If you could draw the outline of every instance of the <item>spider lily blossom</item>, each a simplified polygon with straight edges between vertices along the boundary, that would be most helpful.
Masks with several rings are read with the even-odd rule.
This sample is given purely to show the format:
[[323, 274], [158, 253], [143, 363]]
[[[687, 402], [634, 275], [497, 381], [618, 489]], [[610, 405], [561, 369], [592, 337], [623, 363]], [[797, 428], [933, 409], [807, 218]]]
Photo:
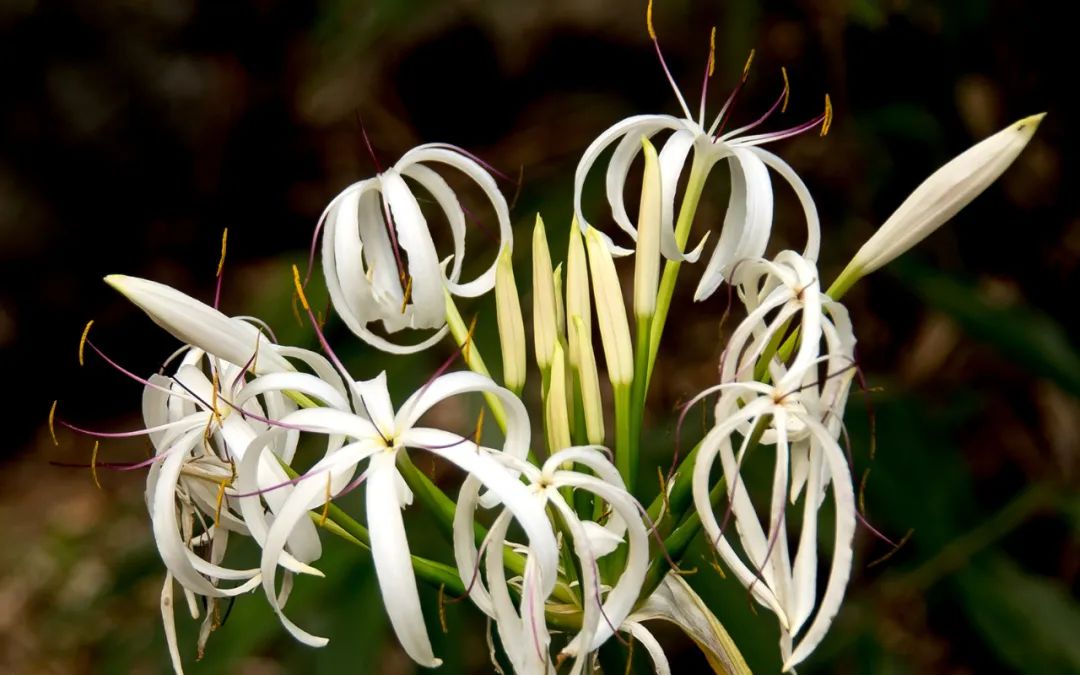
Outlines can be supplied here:
[[[735, 272], [749, 314], [733, 334], [721, 366], [721, 383], [700, 394], [721, 393], [715, 409], [716, 426], [705, 436], [695, 463], [693, 477], [694, 502], [711, 543], [755, 599], [776, 614], [781, 626], [781, 648], [786, 672], [805, 659], [823, 638], [842, 600], [850, 571], [855, 520], [854, 492], [849, 467], [837, 440], [853, 366], [854, 342], [846, 312], [821, 292], [813, 264], [787, 250], [774, 261], [748, 261]], [[764, 430], [757, 442], [775, 452], [773, 484], [764, 528], [739, 472], [758, 429]], [[818, 513], [830, 483], [835, 501], [834, 545], [828, 582], [816, 614]], [[719, 456], [728, 491], [728, 510], [735, 522], [741, 555], [730, 543], [716, 517], [710, 498], [709, 474]], [[800, 346], [789, 365], [767, 353], [797, 318]], [[797, 547], [793, 558], [788, 549], [787, 501], [795, 502], [802, 493], [804, 502]], [[754, 366], [766, 358], [771, 385], [753, 379]], [[819, 382], [818, 365], [827, 365], [826, 382]], [[736, 450], [736, 433], [743, 439]]]
[[[173, 376], [155, 375], [146, 381], [142, 403], [146, 431], [156, 451], [147, 479], [146, 498], [157, 546], [168, 572], [162, 596], [162, 613], [175, 671], [182, 672], [177, 646], [171, 603], [173, 579], [181, 584], [193, 617], [198, 618], [197, 596], [207, 598], [209, 605], [199, 640], [199, 653], [219, 618], [216, 606], [217, 598], [238, 596], [259, 585], [260, 569], [237, 570], [221, 567], [230, 533], [253, 537], [261, 544], [260, 533], [249, 528], [249, 520], [238, 505], [237, 466], [249, 441], [267, 428], [268, 415], [282, 415], [297, 406], [276, 386], [288, 386], [291, 391], [305, 391], [332, 404], [344, 405], [345, 394], [338, 381], [335, 385], [299, 372], [269, 374], [247, 382], [248, 368], [211, 357], [201, 350], [188, 347]], [[283, 551], [277, 563], [292, 571], [315, 573], [306, 563], [321, 556], [321, 547], [313, 523], [303, 521], [288, 531], [288, 552]], [[255, 485], [267, 490], [266, 501], [273, 519], [292, 488], [282, 467], [268, 455], [255, 468]], [[291, 461], [296, 448], [296, 433], [284, 435], [272, 450], [283, 462]], [[295, 349], [294, 353], [318, 364], [320, 357]], [[194, 548], [209, 547], [208, 561], [195, 553]], [[304, 387], [304, 378], [319, 381], [320, 387]], [[330, 438], [327, 450], [333, 451], [341, 442]], [[228, 588], [219, 587], [221, 581], [241, 582]], [[214, 379], [208, 377], [204, 369], [210, 368]], [[196, 524], [203, 532], [194, 535]]]
[[[442, 663], [433, 653], [424, 623], [401, 512], [413, 498], [396, 466], [397, 455], [409, 449], [422, 449], [459, 466], [511, 512], [522, 526], [536, 555], [535, 581], [543, 593], [550, 593], [557, 579], [557, 550], [553, 532], [542, 509], [530, 496], [525, 486], [493, 457], [501, 452], [480, 446], [469, 439], [440, 429], [416, 426], [421, 416], [436, 404], [448, 398], [470, 392], [490, 393], [500, 398], [507, 412], [507, 435], [501, 453], [522, 461], [529, 448], [529, 419], [523, 404], [510, 392], [484, 377], [467, 371], [439, 376], [410, 397], [395, 413], [386, 387], [385, 374], [357, 384], [364, 414], [329, 408], [306, 408], [282, 417], [279, 426], [252, 440], [238, 470], [241, 491], [256, 492], [251, 469], [269, 443], [292, 428], [344, 438], [345, 445], [313, 466], [298, 482], [267, 531], [262, 553], [262, 582], [269, 601], [290, 633], [303, 643], [314, 646], [326, 645], [327, 639], [310, 634], [285, 617], [277, 600], [275, 573], [290, 532], [299, 523], [307, 520], [309, 510], [321, 508], [352, 482], [366, 481], [366, 507], [372, 554], [384, 603], [393, 628], [406, 652], [419, 664], [432, 668]], [[367, 461], [367, 467], [357, 480], [358, 467]], [[259, 497], [245, 497], [254, 506]]]
[[1045, 115], [1041, 113], [1021, 119], [973, 146], [937, 170], [914, 191], [859, 250], [833, 287], [840, 295], [856, 280], [884, 266], [932, 233], [978, 196], [1010, 166], [1030, 141]]
[[[477, 297], [494, 287], [497, 261], [475, 279], [463, 283], [460, 278], [465, 252], [466, 212], [445, 180], [428, 165], [445, 165], [460, 171], [480, 188], [495, 211], [499, 234], [499, 250], [513, 247], [507, 203], [488, 171], [474, 157], [455, 147], [443, 144], [425, 144], [406, 152], [394, 166], [369, 179], [351, 185], [333, 199], [321, 217], [316, 237], [322, 229], [322, 263], [332, 305], [352, 332], [376, 348], [396, 354], [415, 353], [433, 345], [446, 333], [444, 289], [454, 296]], [[448, 222], [453, 242], [453, 254], [447, 261], [440, 262], [429, 226], [407, 178], [429, 193]], [[371, 331], [368, 325], [380, 320], [386, 332], [395, 333], [406, 328], [437, 331], [416, 345], [399, 345]]]
[[[675, 225], [674, 204], [680, 176], [693, 151], [689, 191], [696, 192], [689, 201], [695, 204], [708, 175], [719, 162], [726, 160], [730, 171], [731, 194], [720, 236], [695, 293], [695, 301], [709, 297], [726, 278], [736, 261], [763, 255], [770, 235], [773, 216], [773, 195], [769, 168], [788, 181], [804, 210], [808, 238], [802, 255], [812, 260], [817, 258], [820, 237], [818, 213], [806, 185], [786, 162], [759, 146], [799, 134], [821, 125], [822, 134], [827, 132], [832, 116], [828, 96], [824, 113], [808, 122], [776, 132], [752, 133], [778, 109], [786, 108], [789, 91], [785, 72], [783, 93], [765, 114], [751, 123], [726, 132], [722, 130], [742, 82], [734, 90], [710, 125], [705, 122], [705, 86], [699, 115], [695, 120], [663, 59], [651, 20], [650, 8], [649, 30], [661, 63], [683, 110], [683, 118], [661, 114], [632, 116], [614, 124], [599, 135], [585, 151], [576, 169], [574, 183], [574, 213], [584, 232], [591, 224], [582, 211], [582, 193], [586, 178], [604, 150], [616, 143], [606, 171], [606, 194], [615, 224], [636, 242], [639, 236], [627, 213], [623, 194], [628, 174], [644, 139], [663, 131], [671, 132], [658, 154], [661, 179], [661, 209], [660, 250], [667, 260], [697, 262], [706, 242], [704, 238], [691, 252], [683, 252], [689, 233], [689, 221]], [[631, 250], [616, 245], [608, 235], [600, 235], [614, 255], [627, 255]], [[713, 61], [711, 45], [705, 85], [712, 73]]]
[[[648, 533], [639, 504], [626, 490], [618, 471], [596, 447], [571, 447], [555, 453], [539, 468], [511, 457], [500, 458], [509, 467], [521, 472], [530, 484], [532, 497], [540, 508], [551, 507], [567, 526], [574, 554], [580, 561], [583, 613], [582, 627], [562, 651], [563, 656], [575, 658], [572, 675], [582, 674], [588, 655], [610, 639], [633, 609], [648, 567]], [[551, 591], [530, 583], [528, 563], [522, 586], [520, 611], [513, 608], [501, 560], [511, 513], [502, 511], [484, 541], [486, 582], [477, 576], [480, 555], [472, 531], [477, 500], [477, 481], [470, 479], [462, 487], [455, 516], [455, 553], [462, 580], [471, 581], [470, 598], [484, 612], [496, 620], [502, 643], [517, 673], [554, 672], [547, 649], [550, 640], [545, 621], [536, 617]], [[566, 488], [590, 492], [609, 506], [613, 514], [604, 525], [579, 518], [560, 490]], [[628, 542], [627, 563], [611, 589], [601, 588], [597, 560], [611, 553], [625, 538]], [[530, 559], [541, 553], [531, 541], [527, 549]], [[564, 468], [576, 463], [588, 469], [591, 474]]]

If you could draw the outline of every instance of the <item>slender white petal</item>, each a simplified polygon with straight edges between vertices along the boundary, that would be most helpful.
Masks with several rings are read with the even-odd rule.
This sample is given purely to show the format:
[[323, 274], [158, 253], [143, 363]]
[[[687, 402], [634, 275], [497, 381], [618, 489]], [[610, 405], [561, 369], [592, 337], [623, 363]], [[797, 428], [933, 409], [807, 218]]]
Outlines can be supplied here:
[[[476, 161], [449, 146], [438, 144], [425, 144], [411, 150], [401, 158], [396, 166], [403, 171], [410, 170], [418, 162], [432, 162], [445, 164], [465, 174], [482, 190], [494, 209], [499, 230], [499, 252], [507, 248], [512, 248], [512, 231], [507, 203], [491, 175]], [[497, 259], [482, 274], [470, 282], [459, 283], [452, 277], [448, 287], [454, 295], [465, 297], [476, 297], [493, 289]], [[455, 267], [460, 263], [455, 259]]]
[[384, 605], [398, 639], [408, 655], [420, 665], [431, 668], [439, 666], [442, 661], [434, 656], [423, 618], [401, 512], [403, 507], [397, 487], [398, 474], [395, 465], [395, 452], [384, 452], [372, 456], [367, 482], [367, 513], [372, 555]]
[[639, 623], [628, 619], [624, 622], [622, 627], [630, 633], [645, 649], [653, 662], [654, 672], [658, 675], [671, 675], [671, 669], [663, 648], [649, 630]]

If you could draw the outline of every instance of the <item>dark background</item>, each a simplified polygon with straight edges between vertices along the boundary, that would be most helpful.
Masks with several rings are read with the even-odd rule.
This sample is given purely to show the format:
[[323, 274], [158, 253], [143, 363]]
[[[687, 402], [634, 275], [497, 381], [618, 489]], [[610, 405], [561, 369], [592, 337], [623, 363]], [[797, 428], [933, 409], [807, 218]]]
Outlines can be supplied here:
[[[97, 428], [136, 428], [140, 390], [93, 358], [80, 370], [75, 353], [82, 326], [95, 318], [94, 341], [137, 372], [151, 373], [176, 344], [98, 280], [112, 271], [151, 277], [203, 298], [212, 297], [222, 227], [230, 228], [223, 309], [268, 318], [284, 341], [311, 345], [311, 334], [291, 318], [288, 265], [302, 264], [319, 211], [341, 188], [376, 171], [360, 139], [361, 115], [383, 166], [420, 141], [460, 143], [524, 183], [512, 214], [521, 238], [539, 209], [557, 234], [569, 223], [572, 169], [588, 142], [611, 123], [630, 114], [678, 110], [646, 36], [643, 3], [606, 0], [521, 3], [404, 1], [291, 3], [134, 0], [112, 2], [8, 0], [0, 6], [0, 363], [6, 385], [0, 502], [0, 671], [14, 673], [157, 673], [169, 670], [156, 606], [162, 570], [152, 546], [138, 474], [105, 474], [98, 492], [86, 472], [55, 467], [49, 461], [88, 461], [91, 443], [64, 432], [53, 447], [44, 420], [54, 398], [66, 418]], [[891, 538], [912, 537], [890, 560], [870, 566], [891, 547], [862, 532], [848, 599], [826, 642], [800, 672], [889, 673], [1080, 672], [1080, 499], [1075, 495], [1080, 458], [1080, 353], [1077, 349], [1080, 231], [1077, 203], [1075, 52], [1066, 3], [1003, 1], [838, 0], [831, 2], [659, 2], [655, 21], [672, 70], [695, 106], [710, 26], [717, 25], [717, 73], [711, 82], [710, 110], [718, 109], [753, 47], [757, 58], [736, 110], [736, 121], [754, 119], [779, 93], [779, 66], [786, 65], [792, 84], [792, 108], [770, 128], [782, 128], [816, 115], [827, 90], [837, 115], [827, 138], [811, 134], [772, 146], [798, 169], [814, 192], [823, 220], [822, 272], [827, 282], [918, 182], [948, 158], [1018, 117], [1049, 112], [1028, 150], [996, 185], [914, 253], [853, 289], [849, 297], [870, 394], [852, 396], [848, 417], [857, 472], [868, 469], [867, 514]], [[178, 613], [189, 673], [412, 672], [388, 631], [367, 557], [329, 541], [324, 580], [303, 582], [290, 606], [294, 619], [333, 638], [321, 652], [294, 645], [258, 597], [242, 598], [201, 664], [194, 665], [194, 624]], [[668, 356], [651, 401], [655, 464], [667, 458], [674, 406], [712, 381], [722, 299], [674, 313]], [[753, 611], [742, 588], [715, 575], [703, 559], [693, 582], [712, 603], [758, 673], [779, 668], [774, 620]], [[488, 670], [480, 614], [463, 604], [451, 610], [450, 635], [431, 629], [448, 672]], [[385, 360], [359, 349], [332, 320], [330, 330], [365, 377]], [[674, 634], [662, 633], [679, 669], [701, 668], [702, 659]], [[726, 204], [724, 180], [715, 180], [698, 222], [713, 222]], [[779, 195], [778, 243], [798, 226], [789, 195]], [[103, 458], [137, 457], [144, 447], [136, 442], [102, 445]], [[876, 421], [876, 456], [870, 459], [869, 420]], [[597, 214], [603, 201], [594, 185], [587, 200]], [[493, 321], [480, 334], [493, 344]], [[413, 377], [434, 367], [422, 359]]]

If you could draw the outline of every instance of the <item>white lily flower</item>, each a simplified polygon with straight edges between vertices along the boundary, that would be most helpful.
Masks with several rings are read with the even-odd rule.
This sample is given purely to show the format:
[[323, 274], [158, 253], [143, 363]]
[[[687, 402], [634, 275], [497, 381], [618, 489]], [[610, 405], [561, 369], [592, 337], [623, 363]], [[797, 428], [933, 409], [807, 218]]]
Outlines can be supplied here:
[[842, 273], [834, 287], [842, 294], [856, 280], [884, 266], [931, 234], [979, 195], [1011, 165], [1030, 141], [1045, 115], [1041, 113], [1024, 118], [976, 144], [941, 167], [915, 189], [911, 194], [860, 249]]
[[[498, 224], [500, 241], [499, 251], [513, 246], [507, 203], [488, 171], [472, 156], [447, 144], [425, 144], [406, 152], [395, 165], [372, 178], [351, 185], [333, 199], [321, 217], [323, 270], [333, 306], [344, 322], [359, 337], [377, 348], [396, 354], [416, 353], [436, 343], [446, 332], [444, 290], [461, 297], [477, 297], [494, 287], [497, 260], [475, 279], [463, 283], [460, 279], [465, 252], [465, 212], [448, 183], [427, 165], [446, 165], [463, 173], [479, 187], [493, 207]], [[428, 191], [449, 223], [454, 249], [447, 270], [439, 258], [427, 221], [406, 178]], [[369, 330], [369, 324], [380, 320], [388, 334], [405, 329], [436, 329], [435, 333], [418, 344], [399, 345]]]
[[[585, 180], [604, 149], [616, 144], [606, 171], [606, 193], [614, 222], [635, 242], [639, 236], [627, 213], [624, 200], [624, 188], [630, 168], [642, 146], [640, 142], [666, 130], [672, 132], [662, 146], [658, 156], [662, 184], [660, 250], [667, 260], [695, 262], [705, 246], [705, 238], [692, 250], [684, 253], [675, 233], [674, 205], [679, 179], [692, 150], [695, 179], [704, 182], [714, 167], [725, 159], [730, 171], [731, 193], [719, 239], [695, 293], [695, 301], [709, 297], [729, 275], [733, 265], [739, 260], [762, 256], [769, 238], [773, 219], [773, 196], [769, 168], [781, 176], [791, 186], [803, 209], [808, 230], [804, 257], [817, 259], [820, 237], [818, 212], [805, 184], [786, 162], [759, 146], [799, 134], [821, 125], [822, 136], [827, 132], [832, 116], [828, 96], [824, 113], [809, 122], [776, 132], [749, 133], [766, 121], [778, 108], [786, 108], [788, 89], [785, 72], [783, 93], [765, 114], [751, 123], [729, 131], [723, 130], [735, 97], [746, 78], [749, 60], [740, 83], [710, 124], [705, 117], [705, 89], [704, 85], [699, 113], [695, 119], [665, 63], [651, 21], [651, 8], [648, 28], [662, 66], [682, 109], [683, 117], [662, 114], [633, 116], [619, 121], [600, 134], [586, 150], [576, 169], [574, 187], [574, 212], [583, 232], [591, 225], [582, 210], [581, 198]], [[631, 250], [616, 245], [608, 235], [600, 234], [614, 255], [627, 255]], [[712, 74], [713, 60], [711, 43], [705, 85]]]
[[[175, 671], [182, 672], [176, 641], [171, 603], [173, 579], [182, 585], [193, 619], [200, 615], [196, 596], [206, 597], [210, 604], [199, 638], [199, 653], [217, 622], [214, 606], [218, 598], [240, 595], [259, 585], [260, 569], [230, 569], [221, 566], [230, 532], [261, 540], [239, 508], [236, 488], [237, 466], [249, 441], [267, 428], [268, 416], [281, 415], [297, 407], [281, 390], [300, 391], [331, 404], [345, 405], [345, 393], [339, 380], [333, 383], [299, 372], [273, 373], [247, 381], [250, 365], [239, 365], [208, 357], [201, 349], [188, 348], [173, 377], [154, 375], [145, 382], [143, 410], [146, 432], [156, 450], [147, 479], [146, 498], [157, 546], [168, 573], [162, 597], [163, 618]], [[292, 571], [315, 571], [306, 564], [320, 556], [322, 549], [312, 523], [299, 523], [288, 534], [289, 553], [283, 552], [277, 562]], [[280, 464], [268, 455], [256, 467], [255, 485], [266, 491], [271, 519], [277, 514], [292, 488]], [[284, 461], [291, 461], [298, 437], [293, 433], [284, 435], [272, 451]], [[282, 349], [323, 369], [330, 366], [309, 351]], [[195, 547], [209, 546], [209, 560], [198, 556]], [[243, 582], [229, 588], [219, 588], [219, 581]], [[340, 445], [340, 439], [330, 439], [328, 453]], [[319, 383], [317, 387], [303, 386], [305, 378]], [[207, 366], [214, 375], [211, 380], [203, 370]], [[195, 536], [196, 524], [203, 532]]]
[[[531, 485], [531, 495], [540, 508], [553, 507], [570, 531], [574, 555], [579, 558], [582, 575], [580, 582], [584, 601], [582, 627], [563, 650], [563, 655], [575, 658], [572, 674], [581, 674], [589, 655], [614, 635], [613, 627], [620, 626], [633, 608], [648, 568], [648, 530], [642, 519], [640, 504], [626, 490], [617, 470], [596, 447], [572, 447], [555, 453], [539, 468], [509, 457], [499, 458], [511, 468], [522, 473]], [[478, 569], [479, 555], [473, 534], [478, 485], [470, 480], [462, 486], [455, 515], [455, 553], [460, 576], [470, 587], [470, 597], [481, 610], [496, 620], [502, 643], [517, 673], [553, 672], [547, 649], [549, 638], [545, 621], [532, 619], [543, 608], [550, 591], [524, 581], [520, 610], [515, 610], [506, 589], [505, 571], [501, 562], [510, 515], [505, 512], [499, 515], [486, 540], [486, 583], [473, 572]], [[580, 519], [560, 491], [561, 487], [590, 492], [610, 506], [612, 515], [604, 525]], [[600, 586], [597, 560], [612, 551], [625, 539], [629, 542], [626, 566], [612, 588], [606, 590]], [[581, 464], [593, 473], [589, 474], [564, 468], [573, 463]], [[528, 551], [530, 560], [539, 553], [530, 541]]]
[[[252, 468], [268, 444], [291, 428], [344, 437], [348, 443], [313, 466], [298, 483], [267, 532], [262, 554], [262, 581], [269, 601], [286, 628], [301, 642], [314, 646], [326, 645], [326, 639], [307, 632], [285, 617], [276, 598], [275, 570], [292, 528], [339, 493], [353, 479], [361, 463], [369, 463], [361, 477], [367, 484], [366, 500], [371, 549], [385, 606], [394, 630], [407, 653], [419, 664], [432, 668], [441, 662], [433, 654], [422, 616], [401, 511], [413, 498], [395, 464], [398, 453], [411, 449], [423, 449], [456, 464], [510, 511], [522, 526], [536, 555], [535, 583], [544, 595], [551, 592], [557, 577], [557, 550], [553, 532], [543, 511], [512, 472], [492, 457], [502, 454], [523, 461], [529, 446], [529, 418], [523, 404], [510, 392], [485, 377], [469, 372], [456, 372], [436, 378], [410, 397], [395, 413], [386, 387], [385, 374], [357, 384], [363, 415], [330, 408], [309, 408], [293, 412], [279, 420], [282, 427], [270, 430], [251, 442], [238, 470], [241, 489], [248, 491]], [[421, 416], [441, 400], [469, 392], [489, 393], [499, 398], [507, 413], [507, 434], [501, 453], [453, 433], [416, 425]], [[241, 498], [257, 508], [258, 496]]]
[[[853, 369], [854, 337], [845, 311], [821, 292], [813, 264], [787, 250], [774, 261], [747, 261], [734, 273], [749, 314], [733, 334], [721, 366], [721, 384], [702, 393], [721, 393], [715, 412], [717, 423], [703, 441], [693, 471], [694, 501], [712, 545], [755, 599], [777, 614], [781, 627], [781, 649], [787, 671], [806, 658], [823, 638], [841, 603], [850, 572], [855, 521], [854, 491], [847, 462], [837, 440]], [[759, 443], [773, 448], [776, 454], [771, 497], [764, 528], [740, 472], [754, 427], [768, 421]], [[830, 483], [836, 505], [836, 521], [831, 567], [824, 595], [817, 605], [817, 517]], [[709, 496], [709, 474], [719, 455], [741, 552], [735, 550], [719, 526]], [[792, 320], [798, 320], [800, 345], [788, 367], [775, 357], [767, 366], [772, 385], [753, 381], [754, 370], [770, 343], [774, 348]], [[802, 493], [804, 501], [797, 550], [789, 554], [786, 502], [797, 500]], [[819, 382], [819, 363], [828, 367], [824, 382]], [[737, 450], [734, 445], [736, 433], [743, 439]]]

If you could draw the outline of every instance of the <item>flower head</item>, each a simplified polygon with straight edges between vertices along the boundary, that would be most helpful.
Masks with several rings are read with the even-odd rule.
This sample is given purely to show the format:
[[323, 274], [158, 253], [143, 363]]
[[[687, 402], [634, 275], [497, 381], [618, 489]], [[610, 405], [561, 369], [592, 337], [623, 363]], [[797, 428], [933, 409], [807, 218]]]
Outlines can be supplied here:
[[[689, 190], [694, 192], [693, 206], [710, 171], [725, 159], [731, 174], [731, 194], [721, 234], [694, 296], [698, 301], [712, 294], [739, 260], [763, 255], [772, 228], [773, 196], [769, 168], [788, 181], [802, 205], [807, 223], [807, 243], [802, 255], [815, 260], [817, 256], [820, 238], [817, 211], [808, 189], [788, 163], [759, 146], [803, 133], [820, 125], [823, 135], [831, 124], [831, 106], [827, 96], [825, 112], [808, 122], [776, 132], [751, 133], [780, 109], [785, 110], [789, 92], [785, 71], [783, 91], [771, 108], [756, 121], [728, 131], [723, 130], [735, 99], [747, 76], [750, 60], [739, 83], [711, 123], [706, 123], [705, 110], [707, 83], [714, 69], [713, 44], [711, 44], [698, 117], [691, 113], [664, 60], [652, 23], [650, 2], [649, 31], [663, 69], [682, 108], [683, 117], [661, 114], [633, 116], [616, 123], [600, 134], [585, 151], [575, 172], [574, 193], [575, 215], [584, 232], [590, 224], [582, 209], [581, 197], [585, 180], [602, 152], [617, 141], [606, 170], [606, 192], [612, 215], [619, 228], [636, 241], [638, 234], [626, 211], [623, 192], [631, 165], [642, 148], [642, 140], [663, 131], [671, 132], [658, 153], [662, 187], [660, 249], [665, 259], [696, 262], [706, 243], [704, 238], [691, 252], [684, 252], [690, 230], [690, 219], [675, 224], [674, 203], [680, 176], [693, 150]], [[615, 255], [631, 252], [616, 245], [607, 234], [600, 235]]]
[[[513, 246], [507, 203], [490, 174], [474, 156], [446, 144], [425, 144], [410, 150], [393, 166], [372, 178], [353, 184], [336, 196], [324, 211], [316, 235], [322, 230], [322, 262], [332, 304], [351, 331], [374, 347], [397, 354], [418, 352], [437, 342], [446, 333], [444, 289], [457, 296], [476, 297], [490, 290], [495, 285], [496, 261], [474, 280], [464, 282], [460, 280], [465, 252], [466, 213], [451, 187], [429, 164], [444, 165], [459, 170], [479, 187], [494, 208], [499, 230], [499, 250]], [[431, 194], [439, 211], [448, 220], [453, 242], [452, 256], [440, 261], [430, 229], [415, 193], [406, 178]], [[401, 346], [371, 331], [369, 325], [379, 320], [388, 334], [407, 328], [437, 331], [419, 343]]]

